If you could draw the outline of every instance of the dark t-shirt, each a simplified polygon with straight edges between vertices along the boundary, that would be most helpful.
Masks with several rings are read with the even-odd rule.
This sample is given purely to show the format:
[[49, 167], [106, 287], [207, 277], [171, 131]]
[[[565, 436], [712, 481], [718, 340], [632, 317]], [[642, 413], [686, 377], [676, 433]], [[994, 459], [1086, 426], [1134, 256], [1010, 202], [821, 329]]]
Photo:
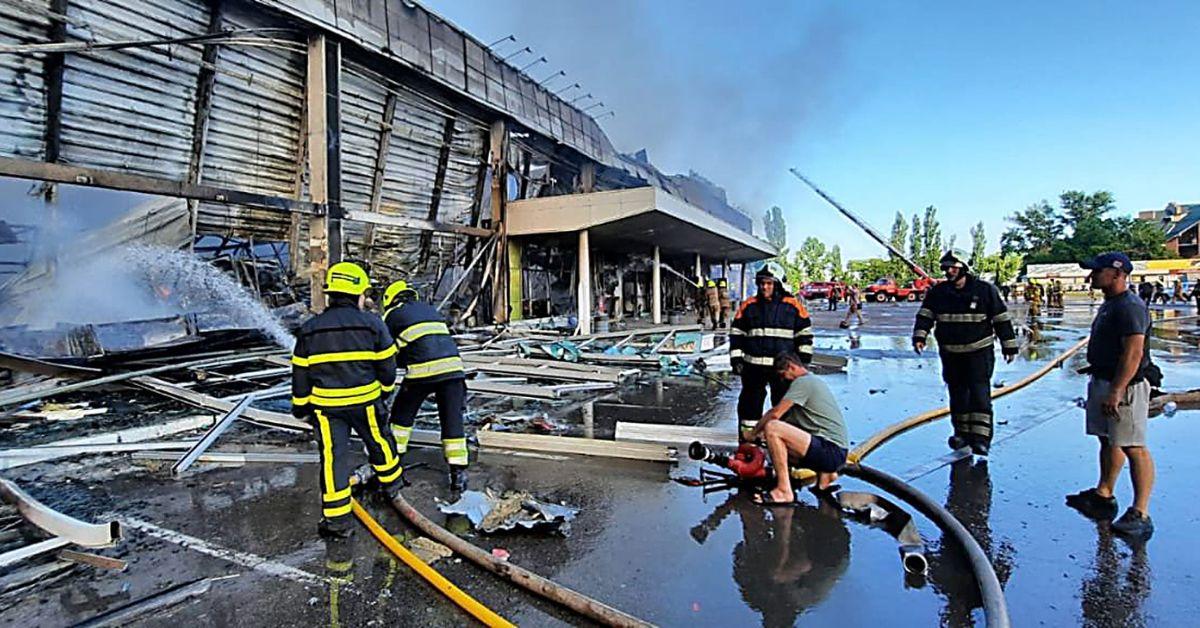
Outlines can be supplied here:
[[[1126, 336], [1138, 334], [1149, 336], [1151, 323], [1146, 303], [1129, 289], [1119, 295], [1106, 299], [1099, 309], [1093, 322], [1087, 352], [1087, 357], [1092, 373], [1101, 378], [1110, 380], [1115, 377], [1123, 347], [1123, 341]], [[1134, 377], [1134, 381], [1140, 380], [1149, 362], [1147, 346], [1143, 351], [1139, 367]]]

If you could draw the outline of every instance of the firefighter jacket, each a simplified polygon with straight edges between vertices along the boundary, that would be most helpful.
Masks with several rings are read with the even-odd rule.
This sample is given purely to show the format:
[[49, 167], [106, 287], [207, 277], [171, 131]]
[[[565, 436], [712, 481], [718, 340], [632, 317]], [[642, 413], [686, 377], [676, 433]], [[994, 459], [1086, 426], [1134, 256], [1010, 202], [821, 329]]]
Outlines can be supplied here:
[[710, 308], [716, 309], [720, 307], [720, 294], [715, 281], [709, 280], [704, 293], [707, 306]]
[[1017, 354], [1019, 348], [1010, 314], [994, 285], [969, 275], [963, 289], [958, 289], [949, 281], [940, 283], [929, 290], [917, 315], [913, 332], [913, 342], [925, 341], [932, 329], [941, 354], [962, 354], [985, 350], [990, 352], [998, 336], [1004, 355]]
[[387, 329], [377, 317], [348, 304], [335, 305], [303, 324], [298, 332], [292, 359], [292, 414], [301, 418], [311, 415], [318, 409], [342, 409], [367, 406], [394, 388], [396, 377], [396, 347]]
[[429, 303], [414, 301], [396, 306], [384, 312], [383, 319], [394, 338], [398, 349], [397, 358], [399, 365], [406, 369], [405, 382], [422, 382], [426, 383], [465, 378], [463, 362], [443, 316]]
[[804, 363], [809, 363], [813, 355], [813, 333], [808, 311], [794, 296], [784, 294], [777, 284], [776, 290], [771, 299], [766, 299], [760, 294], [745, 301], [736, 314], [730, 329], [730, 361], [743, 360], [746, 364], [771, 368], [777, 355], [784, 352], [795, 351]]

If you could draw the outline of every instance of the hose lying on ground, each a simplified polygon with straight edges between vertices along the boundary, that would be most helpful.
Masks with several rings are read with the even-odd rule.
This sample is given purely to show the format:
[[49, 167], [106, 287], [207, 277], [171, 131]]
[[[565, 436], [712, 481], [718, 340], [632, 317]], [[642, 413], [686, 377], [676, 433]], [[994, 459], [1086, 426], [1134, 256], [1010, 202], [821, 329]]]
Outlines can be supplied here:
[[514, 625], [464, 592], [422, 560], [408, 550], [385, 530], [359, 503], [356, 499], [352, 499], [351, 504], [353, 513], [378, 541], [419, 575], [461, 608], [490, 628], [513, 628]]
[[1004, 593], [989, 559], [973, 536], [953, 515], [920, 491], [896, 477], [878, 470], [858, 464], [848, 464], [840, 471], [846, 475], [870, 483], [906, 502], [930, 519], [949, 536], [955, 540], [964, 551], [977, 581], [986, 617], [986, 625], [990, 628], [1009, 628], [1010, 624]]
[[397, 511], [424, 534], [478, 565], [538, 595], [560, 604], [590, 619], [607, 626], [632, 627], [644, 628], [653, 625], [542, 577], [514, 564], [496, 557], [434, 523], [414, 508], [401, 496], [397, 495], [391, 502]]

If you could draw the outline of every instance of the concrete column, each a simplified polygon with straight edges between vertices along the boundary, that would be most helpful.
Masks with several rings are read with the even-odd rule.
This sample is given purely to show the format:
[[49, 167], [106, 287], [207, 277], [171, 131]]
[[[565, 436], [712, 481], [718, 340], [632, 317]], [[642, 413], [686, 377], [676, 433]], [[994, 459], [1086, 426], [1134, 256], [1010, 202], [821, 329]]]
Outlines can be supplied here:
[[592, 298], [589, 233], [586, 229], [579, 232], [577, 263], [577, 279], [578, 283], [577, 300], [577, 312], [580, 334], [592, 334], [592, 320], [591, 304]]
[[660, 247], [654, 246], [653, 265], [651, 272], [652, 322], [656, 325], [662, 325], [662, 300]]
[[695, 257], [695, 277], [703, 277], [701, 256], [698, 252]]
[[614, 302], [615, 314], [614, 318], [619, 321], [624, 319], [624, 287], [623, 283], [624, 267], [619, 264], [617, 271], [616, 298]]
[[747, 284], [747, 262], [741, 262], [740, 279], [740, 283], [741, 301], [744, 301], [748, 297]]
[[728, 259], [724, 259], [722, 265], [722, 277], [726, 279], [727, 283], [729, 281], [730, 265]]

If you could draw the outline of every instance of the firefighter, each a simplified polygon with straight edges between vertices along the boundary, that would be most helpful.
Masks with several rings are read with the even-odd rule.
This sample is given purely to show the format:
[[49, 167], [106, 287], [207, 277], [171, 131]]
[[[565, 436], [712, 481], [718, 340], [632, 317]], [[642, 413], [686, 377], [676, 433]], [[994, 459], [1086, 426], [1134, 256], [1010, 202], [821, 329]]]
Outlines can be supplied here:
[[396, 376], [396, 348], [388, 331], [379, 318], [362, 310], [369, 281], [367, 274], [357, 263], [341, 262], [329, 267], [324, 288], [328, 298], [328, 308], [302, 325], [297, 335], [292, 361], [292, 414], [312, 422], [319, 447], [321, 470], [319, 474], [323, 516], [317, 531], [324, 538], [347, 538], [352, 532], [349, 442], [351, 429], [363, 441], [379, 484], [390, 497], [399, 489], [402, 469], [391, 432], [386, 427], [383, 395], [393, 390]]
[[383, 301], [383, 320], [395, 339], [398, 364], [407, 370], [391, 409], [391, 422], [399, 453], [403, 455], [407, 450], [416, 416], [426, 398], [434, 394], [438, 409], [444, 455], [449, 467], [449, 485], [453, 491], [461, 492], [467, 489], [467, 469], [469, 461], [463, 422], [466, 391], [465, 371], [455, 343], [443, 317], [433, 306], [417, 300], [418, 293], [403, 280], [391, 283], [385, 291]]
[[697, 276], [694, 283], [694, 289], [692, 294], [693, 302], [696, 312], [697, 320], [697, 324], [703, 325], [707, 309], [707, 304], [705, 284], [703, 277]]
[[951, 251], [941, 258], [940, 265], [948, 280], [930, 288], [916, 317], [912, 340], [914, 350], [919, 354], [924, 350], [929, 332], [933, 330], [938, 343], [943, 377], [948, 389], [954, 433], [947, 442], [953, 451], [969, 446], [973, 453], [984, 457], [988, 454], [992, 437], [993, 417], [991, 398], [991, 379], [994, 367], [994, 341], [999, 337], [1004, 358], [1010, 363], [1019, 351], [1010, 315], [995, 286], [971, 274], [969, 266]]
[[720, 292], [716, 281], [712, 279], [708, 279], [705, 283], [705, 307], [708, 318], [714, 330], [718, 329], [718, 323], [720, 316], [721, 301], [720, 300]]
[[[719, 325], [721, 328], [725, 328], [729, 322], [731, 310], [731, 302], [728, 283], [726, 278], [722, 277], [717, 280], [719, 306], [720, 310]], [[1199, 281], [1196, 286], [1200, 286]]]
[[771, 406], [778, 404], [789, 386], [773, 369], [774, 359], [781, 353], [795, 351], [805, 365], [810, 363], [813, 355], [813, 334], [808, 310], [797, 299], [784, 291], [782, 284], [765, 266], [755, 276], [758, 292], [742, 304], [733, 320], [730, 332], [730, 359], [734, 373], [740, 375], [742, 384], [738, 405], [739, 435], [741, 440], [747, 439], [764, 413], [764, 403], [769, 387]]
[[1040, 317], [1043, 302], [1044, 291], [1042, 286], [1030, 279], [1027, 290], [1027, 299], [1029, 303], [1029, 317]]

